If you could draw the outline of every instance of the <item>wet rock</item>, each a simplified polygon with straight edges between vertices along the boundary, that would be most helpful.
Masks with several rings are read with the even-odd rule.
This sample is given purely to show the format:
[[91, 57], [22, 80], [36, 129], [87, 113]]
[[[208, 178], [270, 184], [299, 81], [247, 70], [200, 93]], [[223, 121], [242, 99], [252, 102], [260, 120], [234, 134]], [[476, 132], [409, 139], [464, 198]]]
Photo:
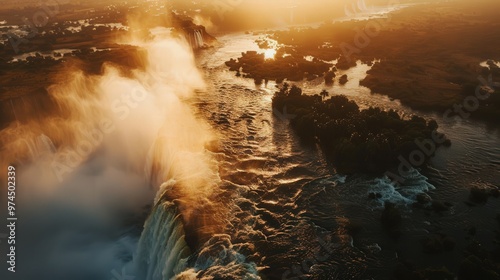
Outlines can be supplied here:
[[328, 85], [333, 85], [334, 83], [334, 79], [336, 76], [336, 75], [333, 71], [329, 71], [325, 74], [324, 78], [325, 80], [325, 84]]
[[339, 80], [339, 83], [342, 85], [346, 84], [348, 81], [348, 76], [344, 74], [344, 75], [341, 76]]
[[446, 147], [451, 147], [452, 143], [450, 139], [446, 139], [444, 143], [442, 145]]

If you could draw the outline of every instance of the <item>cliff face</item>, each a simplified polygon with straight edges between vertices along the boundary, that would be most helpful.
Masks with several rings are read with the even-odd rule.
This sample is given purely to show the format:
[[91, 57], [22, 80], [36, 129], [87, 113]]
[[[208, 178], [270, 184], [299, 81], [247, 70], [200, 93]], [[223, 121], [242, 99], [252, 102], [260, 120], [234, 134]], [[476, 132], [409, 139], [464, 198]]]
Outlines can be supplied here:
[[193, 49], [197, 49], [209, 47], [211, 45], [216, 42], [216, 39], [207, 32], [205, 27], [201, 25], [197, 25], [194, 23], [192, 18], [174, 13], [172, 13], [173, 23], [174, 26], [186, 39], [189, 42]]

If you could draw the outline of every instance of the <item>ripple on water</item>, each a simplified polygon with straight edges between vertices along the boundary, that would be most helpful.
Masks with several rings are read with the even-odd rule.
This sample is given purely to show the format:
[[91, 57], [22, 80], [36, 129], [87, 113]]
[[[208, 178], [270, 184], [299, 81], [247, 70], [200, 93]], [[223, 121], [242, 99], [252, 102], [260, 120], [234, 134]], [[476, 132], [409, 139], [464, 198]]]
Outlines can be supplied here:
[[[359, 87], [359, 82], [366, 74], [366, 66], [361, 65], [347, 73], [350, 80], [345, 86], [336, 86], [331, 89], [337, 94], [344, 94], [356, 101], [363, 107], [376, 106], [386, 109], [398, 109], [403, 116], [415, 114], [436, 118], [442, 131], [452, 139], [453, 145], [448, 149], [440, 149], [432, 162], [432, 167], [410, 173], [404, 184], [400, 186], [395, 185], [387, 178], [373, 178], [355, 175], [347, 177], [336, 175], [315, 149], [302, 146], [290, 130], [287, 122], [280, 122], [273, 117], [270, 107], [273, 88], [254, 87], [253, 81], [237, 78], [223, 67], [224, 61], [239, 56], [242, 50], [249, 50], [248, 46], [254, 44], [254, 36], [237, 35], [221, 39], [226, 45], [217, 51], [217, 55], [207, 55], [205, 65], [212, 67], [206, 71], [214, 90], [199, 97], [207, 101], [204, 111], [222, 136], [226, 162], [221, 168], [224, 179], [238, 186], [227, 191], [242, 193], [236, 202], [235, 218], [229, 231], [235, 239], [235, 244], [252, 244], [255, 248], [249, 255], [268, 266], [263, 272], [271, 279], [281, 279], [284, 273], [301, 265], [303, 260], [313, 260], [308, 266], [310, 279], [350, 279], [363, 277], [367, 270], [386, 271], [388, 266], [395, 262], [394, 245], [380, 230], [380, 210], [385, 200], [393, 201], [403, 208], [410, 221], [403, 229], [407, 235], [408, 251], [421, 253], [418, 240], [427, 231], [445, 228], [461, 230], [475, 220], [482, 225], [490, 221], [491, 215], [482, 217], [463, 204], [461, 195], [468, 196], [468, 189], [477, 177], [485, 177], [484, 183], [500, 182], [498, 174], [500, 160], [499, 133], [492, 133], [484, 126], [472, 121], [448, 122], [442, 119], [440, 114], [416, 112], [382, 95], [371, 94], [367, 88]], [[436, 217], [422, 217], [408, 206], [416, 202], [416, 195], [425, 191], [435, 200], [453, 200], [453, 210]], [[338, 246], [322, 261], [314, 262], [314, 256], [322, 247], [321, 233]], [[318, 93], [324, 86], [311, 83], [305, 85], [306, 93]], [[362, 237], [352, 239], [350, 232], [358, 222], [362, 228]], [[370, 200], [367, 195], [372, 192], [381, 193], [381, 199]], [[492, 199], [484, 208], [493, 213], [496, 205]], [[222, 119], [223, 125], [216, 124]]]

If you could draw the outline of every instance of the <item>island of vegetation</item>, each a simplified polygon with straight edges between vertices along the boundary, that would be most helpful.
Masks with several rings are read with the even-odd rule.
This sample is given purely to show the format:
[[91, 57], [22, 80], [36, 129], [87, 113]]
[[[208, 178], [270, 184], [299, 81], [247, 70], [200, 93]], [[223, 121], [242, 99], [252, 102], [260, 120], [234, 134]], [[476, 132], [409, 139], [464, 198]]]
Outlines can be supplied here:
[[[409, 119], [404, 119], [394, 110], [384, 111], [379, 108], [370, 108], [361, 110], [355, 102], [342, 95], [335, 95], [327, 99], [329, 93], [325, 91], [315, 95], [305, 95], [299, 87], [285, 83], [275, 94], [272, 101], [273, 109], [280, 111], [284, 110], [293, 117], [290, 122], [292, 127], [301, 139], [310, 143], [319, 144], [327, 159], [333, 163], [339, 171], [346, 174], [360, 172], [374, 174], [382, 173], [397, 165], [399, 156], [407, 158], [411, 152], [419, 149], [415, 140], [433, 139], [433, 133], [437, 133], [438, 126], [435, 120], [426, 121], [423, 117], [414, 116]], [[436, 146], [451, 144], [450, 140], [446, 140]]]

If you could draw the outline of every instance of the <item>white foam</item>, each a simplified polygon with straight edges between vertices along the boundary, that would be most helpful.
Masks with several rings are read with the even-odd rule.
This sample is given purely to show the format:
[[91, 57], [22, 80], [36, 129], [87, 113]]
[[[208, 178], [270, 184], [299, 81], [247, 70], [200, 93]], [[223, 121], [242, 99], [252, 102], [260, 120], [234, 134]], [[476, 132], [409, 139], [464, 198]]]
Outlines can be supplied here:
[[412, 169], [407, 176], [403, 176], [404, 180], [402, 184], [398, 185], [386, 176], [380, 178], [374, 179], [369, 188], [369, 193], [377, 193], [382, 196], [377, 200], [382, 207], [384, 203], [386, 201], [402, 205], [410, 205], [417, 202], [416, 198], [418, 194], [424, 193], [436, 188], [428, 182], [428, 178], [424, 176], [416, 169]]
[[172, 202], [165, 201], [158, 204], [153, 210], [145, 225], [144, 230], [139, 241], [137, 255], [135, 259], [136, 273], [140, 279], [149, 280], [170, 279], [185, 269], [187, 257], [191, 254], [184, 238], [184, 232], [182, 218], [177, 212], [175, 206]]

